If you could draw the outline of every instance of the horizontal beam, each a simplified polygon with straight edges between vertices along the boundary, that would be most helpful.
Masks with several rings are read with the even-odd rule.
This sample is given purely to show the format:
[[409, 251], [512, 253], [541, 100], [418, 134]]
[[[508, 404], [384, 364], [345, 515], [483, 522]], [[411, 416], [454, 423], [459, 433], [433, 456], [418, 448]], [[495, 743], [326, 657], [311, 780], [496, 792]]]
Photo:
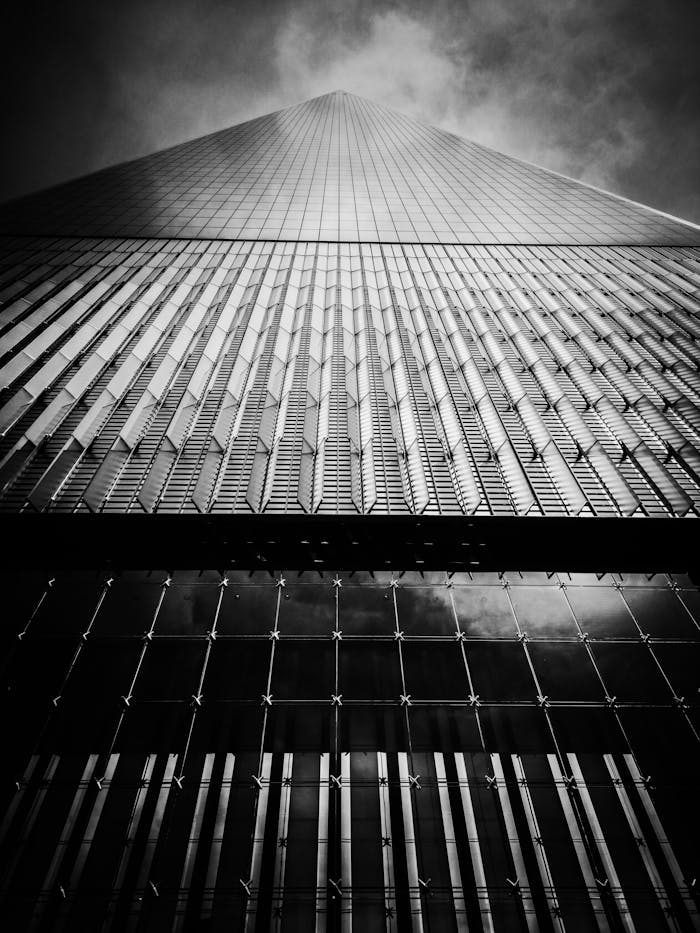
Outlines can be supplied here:
[[698, 521], [691, 519], [407, 516], [187, 515], [99, 514], [22, 514], [4, 515], [0, 521], [6, 547], [6, 565], [17, 567], [75, 568], [216, 568], [239, 567], [249, 569], [414, 569], [460, 571], [469, 570], [660, 571], [692, 572], [698, 568]]

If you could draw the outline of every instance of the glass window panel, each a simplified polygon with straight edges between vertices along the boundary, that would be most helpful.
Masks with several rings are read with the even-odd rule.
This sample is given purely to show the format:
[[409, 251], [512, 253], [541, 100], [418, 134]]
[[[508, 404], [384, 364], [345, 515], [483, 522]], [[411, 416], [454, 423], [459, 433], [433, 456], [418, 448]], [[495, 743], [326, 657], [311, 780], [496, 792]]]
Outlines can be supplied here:
[[27, 637], [20, 644], [13, 658], [12, 665], [4, 674], [6, 698], [12, 703], [14, 699], [34, 697], [41, 698], [53, 697], [59, 689], [65, 677], [77, 646], [76, 640], [72, 638], [38, 639]]
[[406, 690], [415, 699], [466, 699], [469, 693], [469, 684], [460, 645], [456, 643], [450, 644], [405, 642], [402, 648]]
[[643, 709], [624, 708], [618, 713], [644, 777], [650, 774], [655, 785], [662, 787], [678, 782], [683, 786], [700, 780], [700, 744], [696, 741], [684, 716], [676, 709], [647, 708]]
[[642, 631], [657, 637], [685, 637], [690, 638], [697, 637], [697, 630], [688, 614], [672, 590], [655, 589], [650, 587], [641, 588], [625, 587], [624, 595]]
[[529, 643], [528, 650], [543, 693], [553, 700], [584, 701], [602, 700], [604, 691], [585, 647], [579, 644], [553, 643], [546, 644], [538, 643]]
[[191, 585], [171, 585], [166, 590], [156, 623], [156, 633], [160, 635], [190, 635], [203, 634], [213, 627], [220, 591], [220, 587], [210, 584], [195, 584]]
[[598, 707], [553, 707], [548, 711], [561, 751], [594, 752], [600, 755], [615, 751], [624, 752], [628, 750], [622, 731], [612, 710]]
[[528, 700], [534, 702], [537, 692], [522, 645], [518, 643], [511, 644], [502, 642], [476, 642], [466, 644], [466, 655], [475, 691], [482, 701], [497, 702], [508, 702], [518, 700]]
[[295, 634], [329, 634], [335, 627], [335, 600], [334, 589], [330, 584], [320, 585], [313, 584], [293, 585], [288, 584], [283, 593], [280, 605], [278, 626], [282, 635]]
[[[330, 749], [330, 738], [333, 721], [334, 709], [329, 705], [321, 707], [308, 705], [278, 704], [269, 709], [266, 721], [265, 740], [265, 751], [274, 752], [279, 754], [298, 751], [307, 752]], [[258, 732], [258, 745], [262, 733]]]
[[266, 692], [271, 652], [271, 643], [267, 641], [217, 641], [210, 655], [204, 686], [205, 698], [215, 700], [240, 700], [244, 699], [261, 701], [262, 695]]
[[204, 640], [186, 640], [180, 641], [152, 641], [145, 653], [142, 666], [134, 688], [134, 697], [139, 700], [171, 700], [182, 701], [190, 698], [197, 687], [206, 648]]
[[77, 634], [85, 631], [93, 616], [104, 586], [104, 576], [94, 573], [83, 573], [60, 574], [56, 576], [55, 582], [48, 592], [32, 621], [30, 629], [33, 633], [50, 635]]
[[396, 645], [392, 643], [361, 644], [344, 642], [339, 653], [339, 689], [345, 699], [387, 699], [398, 700], [401, 690], [401, 683], [398, 653]]
[[596, 643], [591, 646], [593, 654], [610, 696], [616, 696], [619, 701], [628, 701], [654, 703], [660, 702], [668, 704], [671, 700], [671, 692], [661, 675], [648, 649], [642, 644], [608, 644]]
[[328, 703], [334, 688], [335, 672], [335, 645], [330, 642], [286, 642], [282, 640], [276, 646], [271, 686], [272, 694], [276, 700], [297, 700], [318, 699]]
[[439, 750], [445, 752], [452, 752], [482, 749], [482, 740], [476, 710], [463, 706], [415, 706], [410, 709], [410, 727], [413, 748], [417, 750], [424, 749], [430, 751]]
[[340, 717], [341, 747], [350, 751], [361, 750], [374, 751], [378, 749], [390, 752], [405, 751], [407, 747], [405, 714], [403, 709], [377, 706], [355, 707], [343, 706]]
[[474, 584], [466, 586], [455, 585], [452, 589], [455, 606], [461, 629], [471, 636], [492, 638], [497, 637], [514, 638], [518, 634], [505, 590], [502, 586], [486, 586]]
[[457, 630], [448, 587], [442, 586], [402, 586], [397, 589], [396, 593], [399, 627], [406, 635], [452, 635]]
[[691, 637], [700, 638], [700, 629], [697, 627], [700, 626], [700, 592], [696, 589], [688, 590], [679, 590], [679, 595], [685, 605], [692, 615], [696, 625], [694, 633]]
[[128, 635], [141, 634], [150, 628], [161, 595], [162, 589], [158, 582], [146, 583], [118, 579], [111, 586], [98, 612], [93, 629], [97, 635]]
[[395, 622], [393, 602], [390, 591], [384, 586], [369, 585], [360, 587], [343, 585], [339, 598], [339, 626], [345, 635], [381, 634], [390, 635], [395, 629]]
[[654, 653], [659, 661], [677, 696], [685, 698], [686, 703], [697, 705], [700, 701], [700, 645], [688, 644], [676, 645], [655, 643], [653, 647]]
[[273, 584], [253, 585], [243, 586], [229, 586], [229, 592], [222, 606], [217, 627], [217, 631], [221, 634], [233, 635], [240, 634], [266, 634], [274, 628], [277, 603], [277, 587]]
[[130, 754], [171, 753], [176, 746], [182, 726], [183, 707], [179, 704], [166, 702], [141, 702], [134, 700], [124, 719], [118, 735], [115, 751]]
[[16, 572], [11, 576], [4, 574], [2, 578], [2, 591], [4, 595], [4, 607], [3, 614], [5, 619], [2, 635], [12, 635], [24, 629], [37, 606], [42, 596], [49, 588], [48, 583], [50, 575], [40, 572]]
[[555, 750], [551, 734], [544, 711], [534, 707], [514, 706], [492, 707], [479, 709], [479, 716], [484, 734], [487, 750], [504, 754], [549, 753]]
[[582, 631], [595, 638], [638, 637], [639, 633], [619, 592], [612, 587], [576, 587], [570, 586], [567, 590], [567, 594]]
[[528, 633], [529, 637], [576, 637], [577, 631], [573, 617], [562, 591], [552, 586], [511, 586], [510, 593], [513, 605], [521, 630]]
[[91, 639], [83, 648], [66, 685], [63, 696], [72, 701], [80, 701], [88, 705], [108, 702], [116, 708], [119, 698], [127, 693], [141, 654], [142, 646], [140, 640]]
[[253, 703], [244, 705], [236, 702], [216, 701], [210, 694], [206, 694], [202, 708], [198, 711], [196, 725], [191, 738], [192, 748], [202, 754], [210, 751], [215, 748], [222, 748], [235, 752], [253, 750], [258, 752], [260, 748], [264, 709], [255, 699]]

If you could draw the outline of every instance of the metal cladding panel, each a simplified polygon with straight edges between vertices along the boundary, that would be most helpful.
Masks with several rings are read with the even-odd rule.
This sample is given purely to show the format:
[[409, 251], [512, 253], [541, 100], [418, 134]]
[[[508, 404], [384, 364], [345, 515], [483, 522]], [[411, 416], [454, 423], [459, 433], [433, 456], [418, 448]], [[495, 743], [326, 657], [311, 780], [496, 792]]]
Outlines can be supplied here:
[[6, 233], [242, 239], [451, 243], [699, 244], [700, 228], [486, 148], [344, 92], [335, 92], [10, 203], [0, 208], [0, 231]]
[[699, 361], [700, 249], [672, 247], [423, 245], [195, 240], [7, 238], [0, 280], [0, 509], [37, 511], [379, 514], [674, 516], [696, 515], [700, 504], [700, 386]]

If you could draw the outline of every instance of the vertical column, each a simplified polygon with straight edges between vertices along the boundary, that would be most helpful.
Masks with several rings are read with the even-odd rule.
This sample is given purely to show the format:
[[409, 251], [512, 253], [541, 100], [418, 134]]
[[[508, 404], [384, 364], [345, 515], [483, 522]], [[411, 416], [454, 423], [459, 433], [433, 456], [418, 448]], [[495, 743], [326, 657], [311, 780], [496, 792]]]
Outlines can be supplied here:
[[579, 828], [567, 790], [572, 785], [568, 783], [563, 774], [556, 756], [550, 753], [547, 757], [559, 798], [576, 854], [590, 897], [597, 924], [602, 933], [607, 933], [610, 929], [593, 871]]
[[258, 779], [259, 785], [249, 878], [246, 884], [250, 892], [247, 902], [245, 916], [244, 933], [253, 933], [256, 924], [265, 827], [270, 786], [270, 776], [272, 761], [272, 754], [263, 752], [261, 771]]
[[136, 884], [136, 899], [134, 903], [127, 928], [128, 933], [135, 933], [138, 927], [140, 914], [144, 897], [149, 889], [153, 894], [153, 883], [149, 881], [151, 866], [159, 838], [167, 801], [171, 791], [177, 763], [177, 754], [169, 754], [167, 760], [162, 780], [143, 853]]
[[519, 755], [514, 754], [511, 756], [531, 837], [535, 843], [534, 847], [539, 871], [547, 903], [553, 918], [554, 926], [560, 933], [564, 933], [565, 929], [552, 877], [547, 858], [541, 833], [530, 794], [528, 784]]
[[[494, 929], [485, 873], [479, 840], [476, 820], [471, 797], [464, 757], [463, 753], [455, 753], [455, 763], [459, 784], [460, 793], [467, 830], [471, 859], [476, 883], [481, 917], [485, 933], [493, 933]], [[499, 791], [506, 789], [499, 786]]]
[[380, 807], [380, 829], [382, 840], [382, 850], [385, 906], [388, 933], [396, 933], [396, 897], [390, 805], [388, 779], [387, 756], [385, 752], [377, 752]]
[[409, 891], [412, 933], [423, 933], [423, 923], [417, 853], [411, 792], [412, 778], [409, 774], [408, 757], [405, 752], [398, 752], [398, 763], [405, 844]]
[[41, 810], [47, 793], [54, 776], [60, 760], [59, 756], [52, 754], [44, 771], [41, 781], [25, 819], [17, 840], [13, 845], [14, 852], [11, 860], [6, 868], [4, 881], [0, 890], [0, 899], [4, 898], [11, 887], [12, 878], [18, 863], [24, 850], [24, 846], [31, 835], [35, 824]]
[[632, 835], [638, 843], [639, 852], [650, 880], [659, 900], [667, 925], [671, 931], [678, 931], [679, 927], [672, 915], [672, 906], [666, 893], [664, 885], [645, 840], [644, 835], [629, 798], [612, 755], [606, 753], [603, 757]]
[[449, 872], [457, 924], [458, 933], [468, 933], [468, 927], [465, 902], [457, 846], [451, 809], [443, 756], [441, 752], [435, 752], [434, 756], [440, 806], [446, 845]]
[[98, 756], [93, 754], [89, 755], [73, 799], [68, 814], [65, 820], [56, 845], [53, 857], [44, 878], [38, 900], [35, 905], [29, 929], [32, 931], [38, 929], [50, 893], [55, 884], [58, 873], [76, 821], [87, 791], [89, 783], [93, 775]]
[[282, 591], [286, 586], [286, 580], [281, 574], [276, 582], [277, 592], [274, 626], [270, 633], [270, 658], [264, 692], [261, 696], [263, 715], [258, 762], [258, 773], [252, 776], [256, 791], [254, 806], [255, 815], [248, 875], [247, 879], [241, 878], [240, 883], [247, 898], [245, 912], [244, 933], [253, 933], [256, 925], [265, 828], [270, 788], [270, 778], [272, 763], [272, 754], [265, 751], [265, 745], [268, 720], [273, 701], [271, 688], [276, 648], [279, 637], [279, 620]]
[[[109, 757], [106, 769], [102, 778], [94, 780], [94, 788], [97, 792], [93, 799], [89, 817], [67, 885], [67, 893], [71, 896], [75, 896], [98, 826], [107, 797], [108, 792], [119, 760], [119, 755], [113, 753]], [[55, 926], [56, 931], [64, 930], [70, 905], [68, 901], [64, 901], [60, 913], [59, 919]]]
[[351, 820], [351, 787], [350, 754], [346, 752], [340, 754], [341, 774], [340, 801], [340, 882], [342, 886], [341, 905], [341, 933], [352, 933], [352, 875]]
[[535, 909], [531, 886], [528, 877], [519, 837], [507, 788], [504, 771], [498, 754], [491, 754], [491, 761], [496, 784], [496, 788], [503, 816], [516, 875], [513, 881], [515, 889], [519, 892], [522, 902], [529, 933], [539, 933], [539, 925]]
[[651, 825], [682, 898], [690, 916], [693, 927], [696, 931], [700, 930], [700, 914], [697, 906], [659, 818], [646, 784], [632, 755], [626, 754], [624, 760]]
[[173, 927], [174, 932], [185, 929], [185, 923], [189, 889], [200, 839], [201, 831], [214, 762], [214, 753], [208, 753], [205, 757], [204, 767], [199, 787], [187, 845], [184, 863], [179, 885], [179, 891], [177, 911]]
[[235, 763], [235, 756], [231, 753], [227, 753], [226, 756], [216, 813], [212, 840], [205, 882], [204, 896], [201, 914], [202, 919], [206, 920], [212, 916], [214, 898], [217, 881], [227, 814]]
[[133, 851], [133, 841], [139, 828], [146, 796], [148, 792], [156, 760], [156, 755], [148, 755], [142, 772], [141, 783], [138, 789], [127, 829], [123, 850], [112, 887], [112, 895], [108, 909], [103, 933], [108, 933], [112, 928], [120, 894], [130, 857]]
[[320, 755], [318, 830], [316, 888], [316, 910], [315, 933], [326, 933], [327, 925], [328, 869], [328, 836], [329, 814], [329, 783], [330, 779], [329, 756], [326, 752]]
[[277, 848], [274, 869], [272, 904], [272, 929], [277, 933], [282, 929], [282, 912], [285, 876], [290, 799], [292, 783], [293, 755], [285, 752], [282, 769], [282, 784], [280, 797], [276, 844]]
[[27, 786], [31, 780], [39, 759], [39, 754], [33, 754], [30, 758], [29, 762], [22, 777], [16, 784], [16, 792], [4, 815], [0, 829], [0, 846], [3, 842], [6, 834], [11, 825], [18, 807], [26, 791]]
[[612, 893], [618, 908], [624, 929], [630, 933], [634, 933], [635, 927], [611, 856], [580, 767], [576, 757], [572, 754], [567, 755], [571, 769], [589, 824], [592, 829], [600, 855], [612, 889]]

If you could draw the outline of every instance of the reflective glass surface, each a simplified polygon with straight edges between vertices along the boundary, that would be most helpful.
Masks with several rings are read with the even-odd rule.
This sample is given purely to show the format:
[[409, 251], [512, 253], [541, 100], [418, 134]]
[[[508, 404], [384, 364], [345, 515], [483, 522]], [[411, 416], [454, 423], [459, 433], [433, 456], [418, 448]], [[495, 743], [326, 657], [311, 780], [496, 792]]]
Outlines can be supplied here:
[[[18, 782], [4, 791], [2, 915], [13, 929], [64, 922], [79, 930], [106, 922], [141, 930], [213, 923], [236, 929], [276, 927], [395, 931], [413, 916], [440, 929], [488, 928], [497, 931], [544, 929], [554, 915], [576, 930], [631, 917], [638, 930], [654, 930], [672, 908], [681, 930], [692, 923], [695, 908], [684, 880], [696, 869], [697, 851], [687, 838], [700, 768], [697, 722], [699, 630], [692, 614], [697, 592], [689, 578], [669, 575], [534, 573], [261, 573], [180, 572], [16, 574], [2, 582], [8, 612], [3, 683], [9, 771]], [[609, 897], [587, 882], [593, 871], [615, 881]]]
[[0, 212], [0, 229], [4, 232], [90, 235], [462, 243], [697, 243], [697, 227], [502, 154], [350, 94], [338, 91], [5, 205]]

